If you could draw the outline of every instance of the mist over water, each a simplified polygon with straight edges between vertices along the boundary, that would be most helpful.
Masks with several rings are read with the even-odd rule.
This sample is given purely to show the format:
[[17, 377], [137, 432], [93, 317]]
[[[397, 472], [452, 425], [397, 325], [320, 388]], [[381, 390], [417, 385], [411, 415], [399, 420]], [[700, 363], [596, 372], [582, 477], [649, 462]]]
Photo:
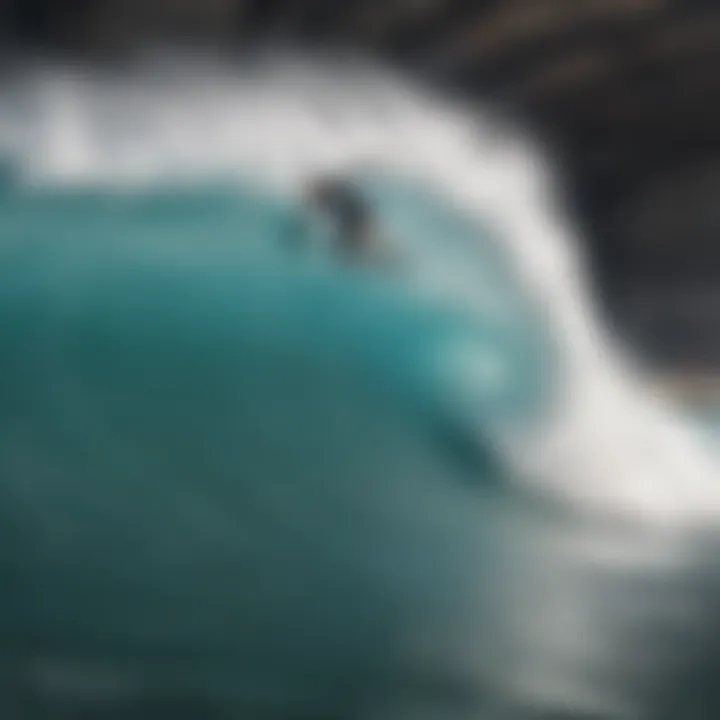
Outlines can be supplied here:
[[[588, 288], [587, 270], [572, 224], [555, 200], [554, 179], [546, 158], [531, 141], [464, 107], [441, 102], [404, 80], [348, 60], [332, 65], [288, 57], [269, 62], [236, 64], [174, 55], [154, 58], [120, 72], [79, 67], [29, 66], [0, 96], [0, 145], [28, 189], [103, 187], [114, 193], [134, 193], [160, 186], [253, 183], [273, 193], [296, 195], [306, 181], [325, 174], [379, 172], [421, 183], [453, 212], [468, 214], [490, 229], [476, 255], [462, 251], [454, 258], [441, 241], [422, 250], [408, 272], [418, 286], [472, 312], [483, 313], [494, 303], [482, 274], [497, 278], [489, 246], [505, 258], [507, 284], [497, 290], [537, 309], [552, 368], [542, 369], [552, 390], [540, 418], [506, 441], [508, 476], [531, 496], [550, 500], [555, 509], [511, 522], [508, 581], [512, 591], [504, 632], [492, 641], [497, 660], [491, 681], [509, 715], [482, 715], [482, 719], [533, 717], [547, 711], [568, 713], [567, 717], [710, 719], [719, 702], [700, 680], [716, 663], [717, 633], [714, 549], [720, 516], [717, 464], [701, 433], [653, 394], [637, 369], [629, 367], [611, 335], [598, 319]], [[469, 384], [483, 375], [471, 359], [456, 358], [448, 365]], [[459, 641], [465, 655], [488, 653], [482, 638], [471, 633]]]

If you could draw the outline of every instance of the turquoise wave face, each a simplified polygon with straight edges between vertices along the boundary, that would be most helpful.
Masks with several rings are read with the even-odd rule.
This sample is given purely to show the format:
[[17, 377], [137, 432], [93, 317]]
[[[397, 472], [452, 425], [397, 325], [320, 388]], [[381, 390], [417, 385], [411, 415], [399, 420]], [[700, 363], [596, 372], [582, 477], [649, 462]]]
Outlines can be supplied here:
[[[8, 185], [0, 198], [0, 542], [0, 631], [3, 659], [39, 659], [79, 674], [91, 689], [94, 668], [110, 668], [125, 683], [161, 683], [158, 692], [233, 704], [237, 716], [309, 717], [328, 717], [354, 693], [360, 698], [421, 682], [425, 659], [414, 660], [415, 644], [439, 643], [435, 667], [441, 687], [455, 653], [458, 665], [482, 647], [482, 661], [491, 666], [504, 603], [503, 580], [512, 550], [501, 488], [509, 472], [493, 448], [492, 433], [522, 424], [542, 411], [553, 356], [539, 318], [490, 232], [429, 193], [369, 179], [360, 184], [375, 217], [383, 261], [348, 263], [338, 258], [333, 226], [290, 199], [230, 187], [167, 189], [129, 193], [29, 189]], [[475, 703], [475, 681], [466, 691]], [[52, 706], [66, 699], [49, 694]]]
[[217, 295], [225, 288], [227, 307], [218, 299], [208, 314], [221, 318], [240, 308], [259, 325], [275, 325], [299, 346], [320, 348], [360, 367], [373, 368], [378, 380], [424, 397], [424, 402], [441, 402], [487, 426], [532, 421], [546, 407], [553, 374], [553, 348], [541, 315], [522, 286], [494, 229], [456, 209], [447, 199], [397, 179], [361, 177], [354, 184], [372, 213], [379, 255], [363, 265], [343, 263], [337, 255], [338, 236], [332, 221], [287, 198], [229, 186], [164, 188], [122, 194], [89, 190], [30, 190], [8, 184], [0, 199], [0, 256], [9, 276], [4, 292], [42, 276], [51, 276], [57, 293], [79, 303], [87, 284], [106, 285], [105, 294], [131, 277], [135, 289], [127, 300], [136, 302], [138, 314], [146, 296], [166, 292], [169, 302], [175, 301], [159, 279], [183, 272], [199, 297], [209, 285]]

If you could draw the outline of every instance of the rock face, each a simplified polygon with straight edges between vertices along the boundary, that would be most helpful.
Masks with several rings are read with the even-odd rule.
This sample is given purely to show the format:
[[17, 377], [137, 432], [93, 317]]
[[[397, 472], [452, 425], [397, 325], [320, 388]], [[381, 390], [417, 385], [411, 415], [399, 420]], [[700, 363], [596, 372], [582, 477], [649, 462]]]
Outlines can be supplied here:
[[147, 3], [140, 0], [99, 0], [95, 2], [74, 1], [53, 3], [42, 0], [31, 0], [10, 7], [11, 23], [19, 35], [32, 42], [85, 50], [102, 52], [124, 50], [149, 41], [186, 39], [219, 41], [236, 27], [235, 19], [240, 9], [237, 0], [153, 0]]
[[629, 328], [643, 346], [664, 362], [708, 368], [720, 364], [720, 345], [716, 331], [720, 310], [720, 293], [717, 288], [720, 275], [720, 254], [717, 243], [720, 225], [717, 199], [720, 195], [720, 166], [711, 160], [666, 173], [652, 181], [619, 216], [618, 231], [625, 243], [623, 254], [627, 277], [618, 292], [618, 301]]

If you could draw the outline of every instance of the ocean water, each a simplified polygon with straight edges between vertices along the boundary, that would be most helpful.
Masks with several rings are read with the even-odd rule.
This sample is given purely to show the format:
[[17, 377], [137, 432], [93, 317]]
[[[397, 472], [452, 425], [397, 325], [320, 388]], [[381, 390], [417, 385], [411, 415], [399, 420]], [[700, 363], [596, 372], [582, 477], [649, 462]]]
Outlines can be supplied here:
[[[720, 706], [713, 680], [718, 654], [716, 539], [720, 498], [712, 442], [681, 412], [660, 400], [597, 316], [573, 224], [558, 201], [549, 161], [532, 141], [468, 107], [435, 98], [413, 83], [361, 62], [283, 57], [238, 63], [174, 55], [145, 60], [118, 73], [79, 67], [28, 66], [0, 95], [0, 142], [7, 161], [0, 197], [0, 462], [6, 539], [0, 562], [8, 590], [1, 611], [6, 717], [272, 717], [518, 720], [549, 718], [710, 719]], [[302, 201], [309, 182], [336, 174], [351, 179], [376, 219], [383, 260], [354, 264], [337, 257], [338, 231]]]

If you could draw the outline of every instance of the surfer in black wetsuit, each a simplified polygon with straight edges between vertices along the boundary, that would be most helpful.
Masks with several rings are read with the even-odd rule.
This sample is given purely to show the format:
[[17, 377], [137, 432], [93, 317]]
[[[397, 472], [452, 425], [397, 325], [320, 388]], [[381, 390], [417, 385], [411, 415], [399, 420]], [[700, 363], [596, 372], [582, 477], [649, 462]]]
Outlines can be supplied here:
[[342, 179], [332, 178], [315, 183], [310, 189], [307, 197], [311, 206], [331, 216], [337, 225], [339, 249], [343, 258], [353, 262], [362, 261], [369, 255], [373, 241], [374, 231], [371, 212], [367, 204], [351, 183]]
[[314, 182], [304, 194], [305, 200], [312, 209], [330, 218], [335, 227], [337, 243], [336, 247], [342, 259], [352, 264], [363, 264], [388, 269], [397, 270], [401, 267], [400, 258], [380, 230], [371, 206], [351, 181], [341, 178], [333, 177]]

